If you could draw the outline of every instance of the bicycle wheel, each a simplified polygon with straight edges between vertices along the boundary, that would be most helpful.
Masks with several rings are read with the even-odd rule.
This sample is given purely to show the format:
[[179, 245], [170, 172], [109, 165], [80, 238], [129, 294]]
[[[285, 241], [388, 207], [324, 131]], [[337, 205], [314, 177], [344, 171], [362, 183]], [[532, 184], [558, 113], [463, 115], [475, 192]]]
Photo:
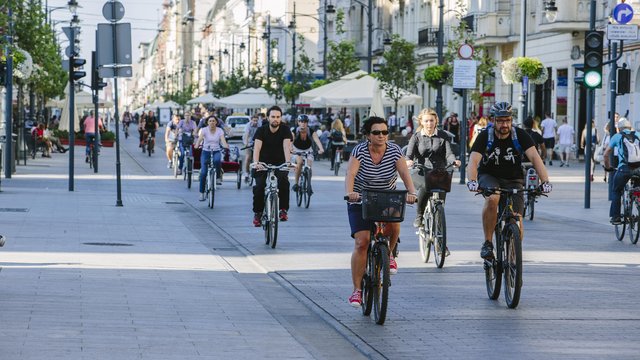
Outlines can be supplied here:
[[215, 188], [214, 184], [215, 178], [215, 170], [211, 168], [208, 172], [207, 177], [207, 193], [208, 207], [210, 208], [214, 208]]
[[341, 159], [341, 153], [336, 151], [336, 157], [334, 163], [334, 175], [338, 177], [340, 165]]
[[522, 245], [518, 226], [514, 224], [508, 224], [504, 232], [504, 278], [504, 295], [508, 307], [513, 309], [517, 307], [519, 302], [522, 284]]
[[302, 204], [304, 187], [304, 179], [305, 173], [301, 173], [297, 183], [297, 189], [295, 193], [296, 195], [296, 203], [299, 208]]
[[270, 212], [270, 216], [268, 232], [270, 233], [271, 245], [271, 249], [276, 247], [278, 231], [278, 220], [279, 215], [278, 208], [278, 198], [276, 194], [273, 194], [271, 198], [270, 207], [271, 207]]
[[631, 206], [632, 210], [631, 211], [631, 217], [633, 220], [633, 222], [630, 222], [629, 228], [630, 240], [632, 244], [636, 244], [640, 235], [640, 204], [638, 203], [638, 199], [634, 197], [633, 202]]
[[433, 246], [434, 253], [436, 266], [439, 268], [442, 268], [444, 264], [446, 255], [446, 222], [444, 208], [441, 204], [438, 204], [435, 209], [434, 215], [433, 228], [434, 229]]
[[616, 237], [619, 241], [623, 240], [625, 234], [626, 224], [627, 207], [626, 202], [626, 189], [621, 201], [623, 209], [623, 216], [621, 216], [622, 220], [621, 224], [617, 224], [613, 227], [615, 227], [615, 231]]
[[150, 157], [153, 151], [154, 145], [154, 141], [151, 139], [149, 139], [148, 142], [148, 147], [147, 152], [149, 157]]
[[271, 203], [270, 197], [267, 192], [267, 194], [265, 194], [264, 202], [265, 206], [264, 208], [264, 212], [262, 216], [262, 225], [265, 235], [265, 244], [269, 246], [271, 239], [271, 234], [269, 230], [270, 228], [270, 223], [271, 215], [270, 211], [271, 207], [267, 205]]
[[431, 219], [428, 210], [431, 205], [428, 203], [423, 215], [423, 221], [421, 226], [418, 230], [419, 242], [420, 253], [422, 261], [426, 264], [429, 260], [431, 251], [430, 229]]
[[188, 189], [190, 189], [192, 184], [192, 178], [193, 166], [192, 159], [188, 157], [187, 162], [186, 175], [187, 185]]
[[528, 208], [528, 212], [529, 220], [531, 220], [531, 222], [534, 218], [535, 206], [535, 196], [529, 195], [528, 196], [529, 201]]
[[[500, 259], [484, 260], [485, 278], [487, 292], [489, 299], [495, 300], [499, 297], [501, 286], [502, 268], [500, 264], [501, 256], [499, 253]], [[499, 241], [502, 241], [498, 238], [501, 236], [498, 232], [495, 232], [495, 243], [498, 248]]]
[[377, 243], [374, 246], [374, 256], [372, 277], [374, 318], [377, 324], [381, 325], [385, 323], [386, 317], [388, 294], [388, 290], [390, 282], [389, 257], [388, 248], [384, 245]]
[[237, 176], [236, 181], [237, 189], [241, 189], [242, 181], [242, 164], [240, 161], [239, 166], [237, 172]]
[[176, 148], [174, 150], [172, 160], [172, 166], [173, 170], [174, 178], [177, 178], [178, 174], [178, 165], [179, 159]]
[[309, 208], [310, 204], [311, 194], [312, 196], [311, 187], [311, 170], [307, 168], [304, 184], [304, 190], [303, 194], [304, 200], [304, 204], [305, 208]]
[[367, 260], [365, 272], [362, 279], [361, 283], [362, 297], [362, 312], [364, 316], [369, 316], [371, 312], [372, 308], [372, 303], [373, 297], [371, 276], [373, 267], [373, 263], [372, 248], [368, 246], [367, 253]]
[[93, 169], [94, 162], [93, 149], [91, 146], [89, 154], [89, 163], [90, 169]]

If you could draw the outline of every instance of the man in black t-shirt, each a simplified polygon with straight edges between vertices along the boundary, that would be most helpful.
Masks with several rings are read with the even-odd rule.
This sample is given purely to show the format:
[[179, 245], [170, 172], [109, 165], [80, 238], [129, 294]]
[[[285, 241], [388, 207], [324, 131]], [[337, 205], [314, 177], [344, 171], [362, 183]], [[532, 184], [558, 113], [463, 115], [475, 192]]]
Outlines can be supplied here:
[[[467, 171], [468, 179], [467, 185], [470, 191], [476, 192], [480, 189], [501, 187], [521, 189], [523, 187], [522, 156], [525, 155], [530, 159], [542, 182], [541, 189], [545, 194], [552, 190], [546, 169], [530, 136], [523, 130], [512, 126], [512, 108], [508, 102], [498, 102], [492, 106], [491, 113], [494, 120], [494, 125], [488, 127], [478, 135], [471, 149]], [[497, 210], [500, 197], [497, 193], [485, 198], [485, 203], [482, 214], [484, 241], [481, 251], [481, 257], [485, 259], [493, 259], [493, 249], [492, 240], [497, 218]], [[515, 213], [522, 214], [524, 209], [522, 193], [514, 198]], [[522, 217], [520, 223], [521, 239], [523, 233]]]
[[[256, 169], [255, 176], [256, 183], [253, 189], [253, 208], [254, 216], [253, 223], [255, 227], [261, 226], [261, 218], [264, 207], [264, 193], [266, 185], [266, 173], [258, 162], [263, 162], [270, 165], [279, 165], [290, 162], [292, 134], [288, 126], [282, 124], [282, 110], [277, 106], [272, 106], [267, 113], [268, 123], [258, 128], [254, 136], [254, 140], [253, 163]], [[276, 173], [278, 180], [280, 211], [279, 217], [281, 221], [287, 221], [288, 217], [287, 212], [289, 208], [289, 189], [288, 172], [282, 171]]]

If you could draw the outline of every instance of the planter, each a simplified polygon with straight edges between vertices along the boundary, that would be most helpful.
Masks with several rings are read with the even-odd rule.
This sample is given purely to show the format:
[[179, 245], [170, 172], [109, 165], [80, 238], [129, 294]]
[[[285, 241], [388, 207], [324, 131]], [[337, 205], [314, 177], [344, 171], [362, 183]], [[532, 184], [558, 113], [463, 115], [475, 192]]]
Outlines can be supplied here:
[[501, 65], [501, 73], [503, 81], [507, 84], [521, 83], [524, 77], [528, 78], [529, 83], [540, 85], [545, 83], [548, 78], [548, 72], [544, 65], [539, 59], [532, 57], [514, 57], [502, 62]]
[[[83, 138], [76, 138], [74, 141], [74, 145], [77, 146], [86, 146], [86, 140]], [[113, 147], [114, 145], [114, 141], [112, 140], [101, 140], [102, 147]], [[69, 140], [65, 138], [61, 138], [60, 141], [63, 145], [69, 145]]]

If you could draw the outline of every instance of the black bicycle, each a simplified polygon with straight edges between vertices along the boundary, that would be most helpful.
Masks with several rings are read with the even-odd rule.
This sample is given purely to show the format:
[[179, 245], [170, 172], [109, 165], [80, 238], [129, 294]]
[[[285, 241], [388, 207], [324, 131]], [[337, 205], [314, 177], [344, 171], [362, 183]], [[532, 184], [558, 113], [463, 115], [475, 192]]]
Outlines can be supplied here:
[[194, 139], [192, 135], [183, 132], [182, 137], [182, 147], [184, 151], [183, 165], [184, 169], [180, 169], [183, 171], [183, 179], [187, 181], [187, 188], [190, 189], [192, 184], [193, 169], [194, 165], [193, 149], [193, 145]]
[[522, 242], [519, 223], [520, 217], [514, 210], [514, 196], [521, 194], [534, 193], [538, 196], [546, 196], [538, 189], [521, 189], [489, 188], [480, 190], [480, 194], [486, 197], [495, 194], [500, 194], [500, 199], [498, 209], [498, 216], [495, 228], [496, 256], [491, 259], [484, 259], [485, 276], [487, 293], [490, 299], [496, 300], [499, 296], [502, 278], [504, 273], [504, 295], [508, 308], [517, 308], [521, 294], [523, 265], [522, 252]]
[[[537, 196], [535, 192], [524, 194], [524, 205], [523, 218], [529, 218], [529, 220], [533, 220], [535, 211], [535, 204], [537, 201]], [[525, 177], [525, 188], [530, 189], [537, 189], [539, 185], [539, 178], [537, 173], [534, 168], [528, 168]]]
[[297, 183], [296, 198], [297, 206], [300, 207], [304, 201], [305, 208], [309, 208], [312, 192], [311, 183], [312, 169], [308, 164], [308, 160], [307, 156], [313, 153], [312, 149], [305, 151], [300, 151], [294, 152], [294, 155], [302, 157], [302, 167], [299, 178]]
[[[290, 163], [284, 163], [280, 165], [270, 165], [262, 162], [258, 163], [267, 171], [264, 201], [264, 208], [261, 220], [262, 226], [265, 233], [265, 244], [275, 248], [277, 243], [279, 212], [278, 179], [276, 175], [276, 171], [284, 171], [290, 169]], [[251, 165], [255, 167], [255, 163]]]
[[[376, 222], [370, 233], [370, 242], [367, 252], [366, 270], [361, 282], [362, 296], [362, 311], [364, 316], [369, 316], [373, 308], [374, 317], [377, 324], [382, 325], [386, 319], [390, 281], [389, 255], [389, 236], [384, 234], [385, 223], [402, 222], [404, 218], [404, 214], [407, 191], [399, 190], [364, 190], [361, 195], [362, 213], [363, 219]], [[344, 199], [349, 200], [345, 195]]]
[[621, 201], [622, 206], [621, 223], [615, 225], [616, 238], [620, 241], [624, 240], [625, 231], [628, 226], [629, 232], [629, 239], [632, 244], [636, 244], [640, 236], [640, 176], [634, 174], [625, 186]]

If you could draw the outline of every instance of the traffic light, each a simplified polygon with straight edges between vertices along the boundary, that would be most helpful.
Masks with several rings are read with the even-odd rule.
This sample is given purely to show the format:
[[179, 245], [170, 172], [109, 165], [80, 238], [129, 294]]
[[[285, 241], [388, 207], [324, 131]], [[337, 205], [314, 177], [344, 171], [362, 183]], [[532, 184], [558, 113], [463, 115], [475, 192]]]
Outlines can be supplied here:
[[74, 81], [80, 80], [82, 78], [86, 76], [86, 72], [81, 70], [76, 70], [77, 67], [81, 67], [85, 65], [86, 64], [86, 60], [81, 58], [75, 58], [73, 59], [72, 68], [72, 77]]
[[619, 95], [630, 94], [631, 75], [631, 71], [625, 68], [617, 69], [617, 94]]
[[92, 70], [91, 85], [91, 89], [95, 91], [98, 91], [102, 89], [107, 86], [107, 83], [103, 81], [103, 80], [99, 75], [99, 73], [96, 60], [96, 55], [94, 50], [92, 53]]
[[7, 70], [5, 62], [0, 61], [0, 86], [5, 86], [6, 84], [6, 70]]
[[589, 89], [602, 88], [602, 77], [603, 55], [603, 47], [604, 31], [586, 31], [585, 36], [584, 83]]

